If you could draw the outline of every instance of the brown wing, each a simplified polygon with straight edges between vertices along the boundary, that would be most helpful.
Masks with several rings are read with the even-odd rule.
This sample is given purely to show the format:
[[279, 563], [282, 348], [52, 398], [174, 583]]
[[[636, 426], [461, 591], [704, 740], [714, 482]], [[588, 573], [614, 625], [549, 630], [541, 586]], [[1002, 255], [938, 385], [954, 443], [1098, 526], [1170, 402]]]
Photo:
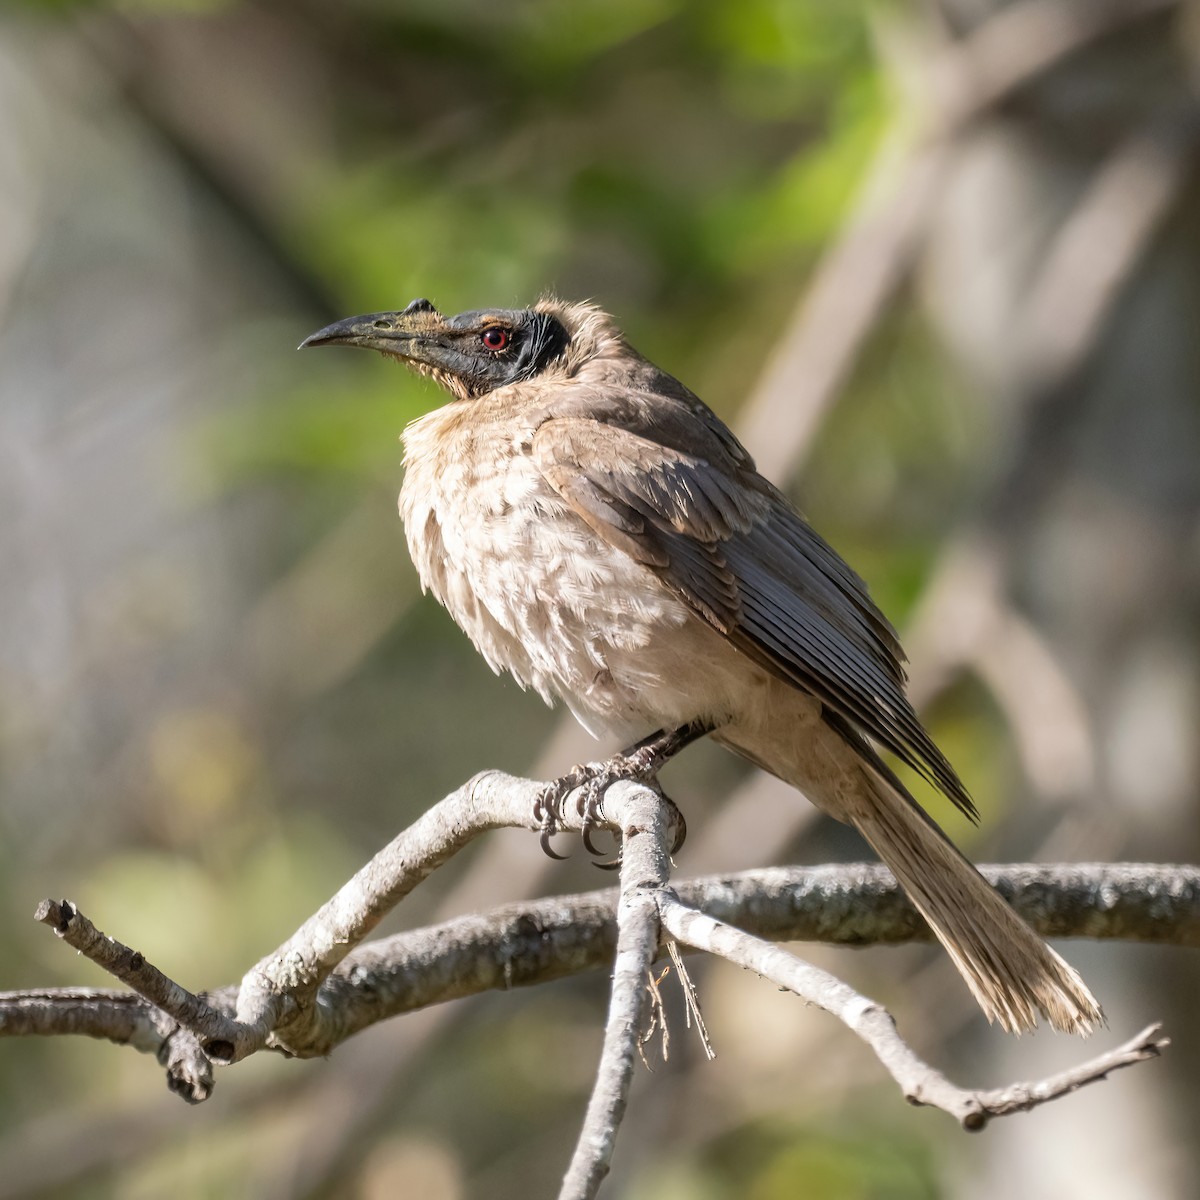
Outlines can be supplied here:
[[922, 773], [968, 815], [975, 816], [975, 807], [957, 775], [922, 726], [905, 695], [901, 651], [894, 631], [869, 597], [864, 583], [763, 478], [726, 428], [698, 400], [655, 397], [652, 406], [641, 397], [592, 393], [587, 416], [575, 402], [565, 416], [548, 411], [533, 437], [530, 452], [546, 480], [599, 536], [654, 571], [669, 589], [749, 657], [779, 677], [815, 695], [829, 710]]

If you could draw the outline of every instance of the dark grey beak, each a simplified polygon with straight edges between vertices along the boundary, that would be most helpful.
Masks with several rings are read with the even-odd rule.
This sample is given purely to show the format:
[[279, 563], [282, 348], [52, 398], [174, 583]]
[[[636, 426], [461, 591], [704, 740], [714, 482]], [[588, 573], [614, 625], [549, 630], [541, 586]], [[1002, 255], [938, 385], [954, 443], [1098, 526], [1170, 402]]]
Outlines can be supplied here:
[[347, 318], [333, 323], [310, 335], [301, 342], [298, 348], [325, 345], [349, 345], [397, 352], [402, 350], [402, 344], [412, 339], [414, 332], [411, 328], [405, 328], [399, 323], [402, 315], [397, 313], [378, 313]]
[[419, 299], [411, 302], [404, 311], [375, 313], [351, 317], [335, 322], [311, 334], [301, 342], [298, 348], [325, 345], [347, 345], [367, 348], [403, 355], [405, 345], [415, 338], [428, 334], [443, 318], [428, 300]]

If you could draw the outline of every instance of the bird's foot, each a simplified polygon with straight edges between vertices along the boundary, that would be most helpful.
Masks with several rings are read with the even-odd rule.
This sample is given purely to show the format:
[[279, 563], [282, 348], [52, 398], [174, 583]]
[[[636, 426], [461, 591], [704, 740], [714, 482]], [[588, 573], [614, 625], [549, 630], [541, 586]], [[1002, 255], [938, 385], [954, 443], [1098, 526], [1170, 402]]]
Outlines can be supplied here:
[[600, 808], [605, 791], [613, 784], [624, 779], [649, 782], [641, 761], [633, 761], [625, 754], [618, 754], [607, 760], [577, 764], [563, 775], [545, 785], [534, 804], [534, 818], [540, 826], [540, 845], [549, 857], [560, 860], [568, 857], [555, 852], [549, 841], [560, 830], [564, 806], [570, 796], [577, 792], [576, 810], [582, 821], [582, 841], [589, 854], [599, 858], [601, 853], [592, 842], [593, 829], [603, 820]]
[[[534, 805], [534, 817], [541, 829], [540, 843], [544, 852], [555, 860], [565, 858], [551, 849], [550, 840], [561, 826], [563, 806], [569, 796], [577, 792], [576, 809], [582, 820], [582, 840], [588, 852], [597, 858], [600, 853], [592, 842], [592, 832], [602, 821], [601, 806], [605, 792], [616, 782], [630, 780], [651, 785], [672, 809], [677, 834], [671, 850], [672, 855], [680, 849], [686, 836], [686, 823], [677, 806], [662, 792], [657, 783], [657, 774], [662, 765], [685, 745], [709, 731], [707, 726], [694, 723], [674, 730], [659, 731], [628, 749], [604, 761], [580, 764], [544, 787]], [[607, 870], [619, 866], [619, 856], [614, 862], [595, 864]]]
[[[597, 860], [601, 854], [594, 846], [590, 838], [591, 830], [601, 823], [602, 815], [598, 808], [602, 792], [592, 798], [592, 789], [587, 786], [579, 803], [579, 809], [583, 820], [582, 839], [586, 848]], [[669, 853], [673, 857], [681, 848], [687, 836], [687, 824], [682, 812], [676, 804], [663, 790], [655, 779], [641, 781], [653, 788], [660, 800], [670, 811], [670, 818], [675, 834]], [[624, 844], [623, 840], [618, 840], [616, 857], [605, 861], [593, 861], [592, 865], [601, 870], [618, 870], [622, 864]]]

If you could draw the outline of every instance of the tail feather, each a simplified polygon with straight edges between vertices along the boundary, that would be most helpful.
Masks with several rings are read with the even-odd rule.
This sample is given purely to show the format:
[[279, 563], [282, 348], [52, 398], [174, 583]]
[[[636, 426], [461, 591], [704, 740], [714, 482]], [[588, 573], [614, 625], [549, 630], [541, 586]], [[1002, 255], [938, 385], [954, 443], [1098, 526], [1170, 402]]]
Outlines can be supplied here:
[[873, 803], [855, 807], [853, 822], [894, 874], [952, 959], [987, 1017], [1012, 1033], [1034, 1028], [1041, 1012], [1057, 1030], [1085, 1035], [1104, 1020], [1102, 1010], [1077, 972], [1055, 953], [1015, 912], [904, 791], [864, 763]]

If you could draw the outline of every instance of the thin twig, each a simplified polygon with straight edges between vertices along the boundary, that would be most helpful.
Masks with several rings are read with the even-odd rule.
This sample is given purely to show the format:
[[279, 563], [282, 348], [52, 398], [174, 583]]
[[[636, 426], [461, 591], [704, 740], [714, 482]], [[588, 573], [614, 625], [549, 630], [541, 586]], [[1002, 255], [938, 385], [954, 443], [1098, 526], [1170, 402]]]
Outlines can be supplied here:
[[606, 807], [611, 805], [610, 797], [626, 797], [623, 806], [620, 897], [617, 909], [618, 934], [609, 1012], [601, 1059], [580, 1136], [559, 1194], [561, 1200], [587, 1200], [595, 1195], [610, 1168], [617, 1132], [625, 1111], [641, 1039], [641, 1028], [649, 997], [646, 980], [659, 948], [658, 900], [669, 879], [670, 811], [652, 791], [622, 785], [620, 794], [615, 786], [605, 797]]
[[57, 936], [84, 956], [126, 984], [160, 1010], [204, 1039], [230, 1041], [237, 1035], [236, 1025], [202, 998], [190, 992], [158, 970], [139, 952], [104, 934], [70, 901], [45, 900], [37, 908], [35, 919], [52, 927]]
[[638, 1039], [638, 1050], [641, 1061], [648, 1071], [654, 1070], [645, 1052], [645, 1048], [656, 1032], [660, 1034], [660, 1052], [663, 1063], [669, 1063], [670, 1037], [664, 997], [660, 986], [669, 973], [670, 967], [664, 967], [656, 974], [652, 968], [647, 974], [647, 987], [649, 998], [650, 1012], [645, 1031]]
[[689, 1029], [694, 1019], [707, 1061], [712, 1061], [716, 1056], [701, 1010], [696, 990], [677, 942], [670, 939], [667, 943], [667, 949], [675, 968], [685, 1000], [685, 1013]]
[[681, 941], [750, 969], [837, 1017], [870, 1046], [910, 1102], [939, 1108], [954, 1117], [966, 1130], [981, 1130], [990, 1118], [1031, 1108], [1105, 1077], [1110, 1071], [1158, 1056], [1168, 1041], [1159, 1037], [1160, 1026], [1154, 1024], [1123, 1045], [1069, 1071], [1035, 1083], [1022, 1083], [987, 1091], [960, 1089], [919, 1057], [900, 1038], [890, 1013], [833, 975], [775, 946], [690, 908], [666, 894], [659, 905], [663, 927]]
[[1104, 1079], [1112, 1071], [1160, 1056], [1163, 1049], [1170, 1044], [1170, 1038], [1160, 1037], [1162, 1026], [1155, 1022], [1123, 1044], [1085, 1063], [1035, 1082], [1015, 1083], [1001, 1088], [978, 1091], [974, 1093], [983, 1109], [989, 1116], [1001, 1116], [1016, 1112], [1027, 1111], [1041, 1104], [1072, 1092], [1087, 1084]]

